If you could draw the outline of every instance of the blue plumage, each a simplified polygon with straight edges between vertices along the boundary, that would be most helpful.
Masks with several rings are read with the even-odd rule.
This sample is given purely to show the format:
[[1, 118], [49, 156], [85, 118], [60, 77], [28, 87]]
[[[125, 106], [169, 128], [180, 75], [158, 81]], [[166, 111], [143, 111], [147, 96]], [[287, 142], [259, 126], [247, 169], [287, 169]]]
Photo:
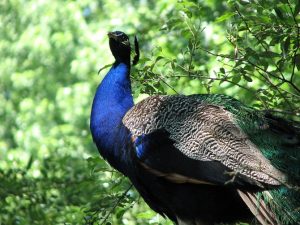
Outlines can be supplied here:
[[134, 142], [137, 157], [140, 159], [144, 158], [145, 152], [148, 148], [148, 143], [149, 139], [146, 138], [144, 134], [140, 135], [142, 136], [137, 137], [135, 141]]
[[[122, 119], [125, 114], [133, 105], [133, 99], [131, 93], [131, 85], [129, 79], [129, 75], [130, 65], [126, 64], [123, 62], [116, 62], [101, 83], [98, 88], [93, 102], [91, 116], [91, 121], [90, 126], [94, 141], [101, 150], [101, 153], [104, 158], [114, 159], [115, 164], [118, 162], [120, 155], [116, 140], [119, 140], [119, 145], [122, 140], [117, 136], [120, 132], [120, 126]], [[124, 126], [122, 131], [126, 133]]]

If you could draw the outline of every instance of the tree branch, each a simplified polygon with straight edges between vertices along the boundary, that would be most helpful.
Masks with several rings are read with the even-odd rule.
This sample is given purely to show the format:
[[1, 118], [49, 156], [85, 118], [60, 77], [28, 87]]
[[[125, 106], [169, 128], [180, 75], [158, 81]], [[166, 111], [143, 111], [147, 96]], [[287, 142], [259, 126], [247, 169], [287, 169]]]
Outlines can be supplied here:
[[[249, 32], [258, 42], [263, 48], [266, 52], [268, 51], [267, 47], [263, 44], [262, 40], [256, 35], [253, 33], [249, 26], [247, 22], [236, 6], [235, 5], [235, 9], [240, 17], [244, 23], [246, 27]], [[282, 72], [276, 63], [273, 63], [278, 71], [279, 71], [280, 74], [282, 79], [286, 79], [285, 78]]]

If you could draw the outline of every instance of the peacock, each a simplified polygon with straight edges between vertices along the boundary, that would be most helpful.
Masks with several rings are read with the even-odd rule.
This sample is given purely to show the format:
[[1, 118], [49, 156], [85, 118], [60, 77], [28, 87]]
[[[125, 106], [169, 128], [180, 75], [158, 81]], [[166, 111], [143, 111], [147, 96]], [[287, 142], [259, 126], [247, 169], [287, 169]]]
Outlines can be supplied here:
[[151, 96], [134, 105], [131, 88], [130, 71], [132, 65], [137, 63], [139, 56], [139, 46], [136, 36], [134, 42], [136, 54], [132, 64], [129, 37], [121, 31], [108, 32], [110, 50], [115, 59], [111, 68], [98, 87], [92, 105], [90, 125], [92, 137], [102, 157], [116, 169], [127, 176], [148, 205], [156, 212], [171, 219], [175, 224], [197, 225], [242, 222], [267, 225], [287, 224], [291, 225], [300, 224], [300, 126], [295, 122], [286, 120], [271, 114], [267, 111], [260, 111], [247, 106], [232, 97], [219, 94], [175, 95], [170, 96], [162, 95]]

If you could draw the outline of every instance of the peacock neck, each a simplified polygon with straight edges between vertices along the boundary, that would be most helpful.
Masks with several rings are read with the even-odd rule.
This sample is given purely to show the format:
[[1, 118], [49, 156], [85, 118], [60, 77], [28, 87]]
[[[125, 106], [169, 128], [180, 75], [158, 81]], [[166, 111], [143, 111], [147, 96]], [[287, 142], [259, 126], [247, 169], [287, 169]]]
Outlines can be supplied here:
[[108, 159], [114, 159], [119, 158], [121, 149], [119, 147], [124, 143], [116, 143], [116, 140], [121, 141], [117, 136], [124, 130], [124, 126], [122, 124], [122, 119], [125, 114], [133, 105], [133, 98], [131, 93], [130, 72], [130, 65], [127, 63], [115, 63], [98, 87], [93, 103], [92, 108], [90, 126], [93, 138], [102, 156]]

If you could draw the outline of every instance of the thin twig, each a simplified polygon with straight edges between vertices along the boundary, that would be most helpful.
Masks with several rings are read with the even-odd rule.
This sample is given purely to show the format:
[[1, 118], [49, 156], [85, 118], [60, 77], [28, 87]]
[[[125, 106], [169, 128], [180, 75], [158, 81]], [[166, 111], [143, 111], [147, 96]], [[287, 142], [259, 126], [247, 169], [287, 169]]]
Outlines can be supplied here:
[[179, 94], [175, 89], [162, 78], [163, 77], [161, 73], [160, 76], [158, 76], [159, 79], [170, 88], [177, 94]]
[[199, 46], [198, 49], [199, 49], [211, 55], [218, 57], [220, 57], [232, 60], [236, 60], [236, 58], [234, 57], [228, 56], [230, 55], [220, 54], [214, 53], [206, 49]]
[[222, 81], [230, 83], [235, 85], [250, 92], [255, 93], [252, 90], [239, 84], [229, 80], [220, 78], [216, 78], [208, 77], [199, 75], [195, 74], [197, 75], [189, 75], [191, 76], [185, 75], [174, 75], [171, 77], [176, 77], [180, 78], [181, 77], [192, 77], [201, 79], [205, 79], [215, 81]]
[[271, 82], [271, 80], [267, 77], [266, 77], [258, 70], [257, 72], [267, 80], [271, 86], [277, 90], [277, 91], [286, 102], [291, 110], [292, 108], [293, 110], [293, 107], [290, 102], [277, 86]]
[[117, 207], [120, 203], [125, 197], [129, 191], [133, 186], [133, 184], [131, 184], [125, 192], [124, 190], [124, 193], [120, 196], [115, 204], [109, 212], [104, 218], [101, 224], [99, 225], [103, 225], [106, 222], [109, 217]]

